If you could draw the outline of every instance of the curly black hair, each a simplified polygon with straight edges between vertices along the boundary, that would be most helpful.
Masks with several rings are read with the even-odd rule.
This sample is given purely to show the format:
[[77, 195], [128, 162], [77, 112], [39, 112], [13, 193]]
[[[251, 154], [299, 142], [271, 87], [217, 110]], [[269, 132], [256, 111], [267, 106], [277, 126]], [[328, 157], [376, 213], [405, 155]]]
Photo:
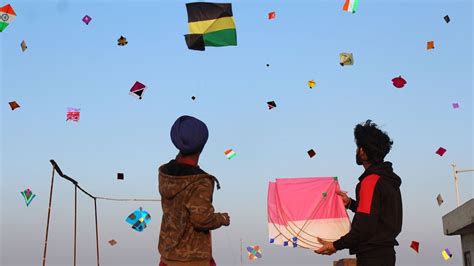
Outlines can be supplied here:
[[374, 163], [382, 162], [391, 149], [393, 142], [389, 137], [386, 132], [381, 131], [377, 126], [378, 125], [374, 123], [370, 120], [365, 121], [367, 122], [356, 125], [354, 132], [355, 141], [358, 148], [362, 148], [366, 154], [368, 158], [369, 162]]

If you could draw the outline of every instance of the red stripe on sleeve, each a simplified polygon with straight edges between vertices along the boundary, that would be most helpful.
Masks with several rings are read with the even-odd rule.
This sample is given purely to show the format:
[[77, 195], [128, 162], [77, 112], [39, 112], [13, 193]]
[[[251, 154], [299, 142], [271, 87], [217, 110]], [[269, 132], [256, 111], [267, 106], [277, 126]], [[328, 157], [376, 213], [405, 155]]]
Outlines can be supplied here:
[[373, 174], [372, 175], [366, 176], [363, 180], [361, 184], [361, 187], [359, 192], [360, 200], [358, 204], [357, 212], [363, 213], [370, 214], [375, 187], [380, 177], [379, 175]]

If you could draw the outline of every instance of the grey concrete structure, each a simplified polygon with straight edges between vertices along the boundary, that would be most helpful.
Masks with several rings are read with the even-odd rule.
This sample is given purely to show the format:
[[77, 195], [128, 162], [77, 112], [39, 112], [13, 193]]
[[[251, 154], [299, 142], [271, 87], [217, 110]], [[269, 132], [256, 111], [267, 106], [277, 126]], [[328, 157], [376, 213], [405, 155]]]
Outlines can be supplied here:
[[474, 199], [472, 199], [442, 217], [444, 234], [449, 236], [456, 235], [460, 235], [461, 237], [463, 264], [465, 266], [474, 266], [473, 262], [474, 256]]

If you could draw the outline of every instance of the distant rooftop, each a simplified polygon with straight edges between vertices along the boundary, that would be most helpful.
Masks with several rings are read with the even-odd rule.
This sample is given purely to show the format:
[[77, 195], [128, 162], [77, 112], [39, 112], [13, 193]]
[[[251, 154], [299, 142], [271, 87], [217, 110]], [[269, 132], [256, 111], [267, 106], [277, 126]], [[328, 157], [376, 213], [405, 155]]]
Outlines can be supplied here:
[[443, 223], [443, 230], [445, 235], [458, 235], [463, 234], [474, 233], [474, 199], [471, 199], [455, 209], [442, 217]]

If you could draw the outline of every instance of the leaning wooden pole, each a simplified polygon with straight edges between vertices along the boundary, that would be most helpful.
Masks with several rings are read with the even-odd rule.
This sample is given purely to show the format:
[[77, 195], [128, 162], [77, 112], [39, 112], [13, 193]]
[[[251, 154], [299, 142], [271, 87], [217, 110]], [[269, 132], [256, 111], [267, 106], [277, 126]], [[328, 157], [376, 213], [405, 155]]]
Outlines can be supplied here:
[[97, 209], [97, 199], [95, 198], [94, 197], [95, 214], [95, 218], [96, 236], [96, 242], [97, 262], [97, 266], [101, 265], [99, 263], [100, 260], [99, 257], [99, 243], [98, 238], [99, 240], [98, 231], [98, 226]]
[[76, 254], [77, 232], [77, 185], [75, 185], [75, 200], [74, 217], [74, 266], [76, 266]]
[[42, 265], [45, 266], [46, 264], [47, 245], [49, 229], [50, 218], [52, 202], [52, 198], [54, 179], [54, 175], [55, 171], [54, 164], [52, 170], [52, 175], [50, 191], [49, 204], [47, 219], [46, 231], [45, 236], [44, 250], [43, 259]]

